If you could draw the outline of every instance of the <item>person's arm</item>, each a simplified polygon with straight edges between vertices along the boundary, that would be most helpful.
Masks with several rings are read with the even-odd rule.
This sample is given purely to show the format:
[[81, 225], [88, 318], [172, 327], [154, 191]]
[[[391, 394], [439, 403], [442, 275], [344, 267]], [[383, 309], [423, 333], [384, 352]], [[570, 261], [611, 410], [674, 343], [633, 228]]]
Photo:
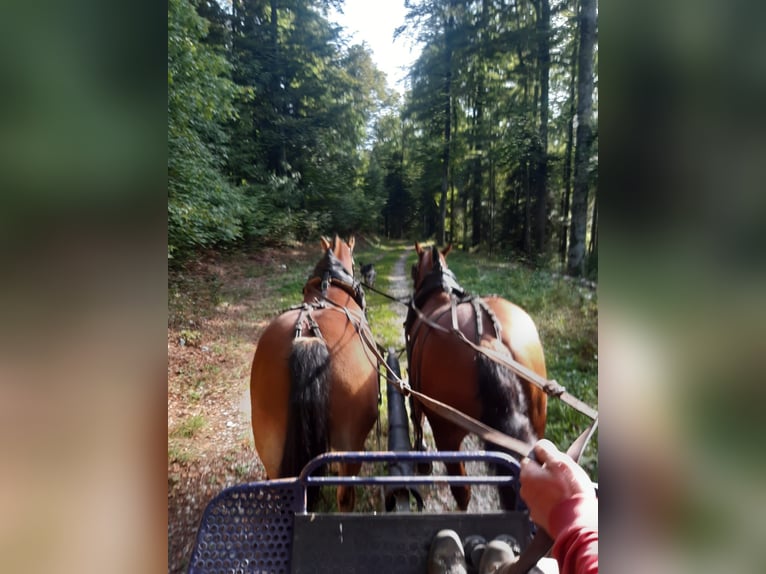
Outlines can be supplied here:
[[555, 540], [552, 553], [558, 563], [561, 574], [590, 574], [598, 572], [598, 504], [592, 484], [584, 470], [565, 454], [560, 452], [550, 441], [542, 440], [535, 445], [535, 455], [539, 463], [529, 459], [522, 460], [520, 480], [521, 486], [520, 494], [529, 508], [531, 518]]
[[554, 507], [550, 517], [549, 524], [552, 531], [556, 532], [552, 555], [557, 560], [561, 574], [598, 573], [598, 550], [597, 501], [595, 497], [576, 495]]

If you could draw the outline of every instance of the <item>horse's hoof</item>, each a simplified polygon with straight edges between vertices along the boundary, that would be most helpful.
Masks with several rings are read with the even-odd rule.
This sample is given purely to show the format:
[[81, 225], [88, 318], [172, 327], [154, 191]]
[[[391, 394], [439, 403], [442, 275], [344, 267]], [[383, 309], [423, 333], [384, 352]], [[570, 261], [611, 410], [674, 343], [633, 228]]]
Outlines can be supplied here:
[[433, 471], [433, 463], [430, 461], [423, 461], [416, 464], [416, 470], [417, 474], [422, 475], [431, 475]]

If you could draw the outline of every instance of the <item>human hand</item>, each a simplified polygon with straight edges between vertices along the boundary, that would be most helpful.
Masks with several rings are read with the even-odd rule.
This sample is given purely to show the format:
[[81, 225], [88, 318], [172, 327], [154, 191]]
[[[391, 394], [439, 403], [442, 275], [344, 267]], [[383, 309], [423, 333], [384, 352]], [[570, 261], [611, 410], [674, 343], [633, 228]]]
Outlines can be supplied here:
[[534, 447], [534, 452], [537, 462], [526, 457], [521, 461], [520, 484], [520, 494], [528, 506], [532, 520], [554, 537], [557, 533], [551, 532], [549, 520], [552, 511], [560, 503], [577, 495], [595, 497], [593, 485], [585, 471], [567, 455], [559, 451], [550, 441], [542, 439]]

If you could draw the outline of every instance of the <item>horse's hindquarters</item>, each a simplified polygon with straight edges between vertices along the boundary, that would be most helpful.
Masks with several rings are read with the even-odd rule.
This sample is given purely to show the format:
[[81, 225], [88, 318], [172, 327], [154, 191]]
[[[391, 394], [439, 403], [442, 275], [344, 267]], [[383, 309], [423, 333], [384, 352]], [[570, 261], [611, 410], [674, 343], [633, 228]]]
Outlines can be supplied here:
[[290, 324], [294, 323], [297, 313], [290, 312], [277, 318], [266, 329], [258, 342], [252, 366], [250, 388], [252, 425], [255, 447], [270, 479], [279, 478], [279, 471], [282, 457], [287, 424], [287, 406], [289, 401], [290, 385], [289, 358], [292, 346], [293, 330]]
[[[371, 351], [362, 342], [354, 324], [340, 311], [330, 308], [312, 310], [312, 318], [316, 321], [321, 337], [303, 337], [299, 340], [307, 349], [318, 343], [327, 348], [326, 372], [319, 377], [323, 365], [307, 366], [303, 382], [291, 382], [291, 355], [295, 359], [295, 324], [299, 312], [288, 312], [275, 319], [263, 334], [256, 349], [251, 376], [252, 427], [256, 449], [265, 466], [269, 478], [279, 478], [284, 454], [286, 438], [294, 428], [289, 428], [291, 396], [297, 389], [291, 390], [292, 385], [326, 384], [328, 403], [321, 415], [326, 423], [328, 445], [324, 448], [312, 447], [310, 456], [315, 456], [326, 450], [363, 450], [365, 441], [377, 417], [378, 393], [378, 377], [377, 362]], [[313, 401], [320, 389], [312, 389], [313, 396], [305, 393], [306, 400]], [[310, 434], [313, 429], [305, 429], [304, 434]]]

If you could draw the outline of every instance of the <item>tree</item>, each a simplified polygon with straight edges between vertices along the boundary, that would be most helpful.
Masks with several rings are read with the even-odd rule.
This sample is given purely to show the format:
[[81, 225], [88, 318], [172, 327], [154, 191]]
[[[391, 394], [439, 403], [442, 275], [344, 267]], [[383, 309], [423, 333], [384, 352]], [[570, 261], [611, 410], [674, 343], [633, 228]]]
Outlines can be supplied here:
[[242, 196], [227, 180], [222, 172], [228, 139], [223, 127], [225, 122], [235, 116], [233, 101], [237, 91], [229, 77], [230, 67], [224, 57], [204, 42], [208, 27], [207, 21], [198, 15], [189, 0], [169, 0], [168, 5], [168, 253], [171, 257], [178, 252], [202, 246], [208, 246], [235, 241], [242, 236], [242, 220], [247, 212], [246, 204]]
[[539, 147], [535, 159], [535, 201], [534, 236], [537, 253], [541, 253], [545, 250], [546, 239], [547, 201], [548, 151], [549, 90], [550, 56], [550, 40], [551, 10], [549, 0], [539, 0], [535, 1], [537, 41], [537, 59], [539, 71], [539, 85], [540, 89], [539, 106]]
[[[446, 243], [446, 231], [447, 195], [450, 184], [452, 134], [453, 128], [453, 55], [455, 51], [456, 21], [459, 5], [457, 0], [422, 0], [418, 2], [406, 0], [405, 5], [409, 10], [407, 18], [411, 22], [410, 27], [418, 31], [419, 39], [431, 45], [431, 55], [437, 57], [438, 80], [436, 84], [442, 129], [441, 162], [441, 179], [439, 199], [439, 214], [437, 236], [441, 244]], [[404, 27], [396, 32], [401, 33]]]
[[594, 53], [596, 37], [596, 0], [582, 0], [580, 14], [580, 39], [578, 55], [578, 92], [577, 115], [578, 123], [576, 136], [574, 185], [573, 189], [571, 227], [567, 272], [571, 276], [584, 275], [588, 202], [589, 165], [593, 139], [592, 118], [594, 67]]

